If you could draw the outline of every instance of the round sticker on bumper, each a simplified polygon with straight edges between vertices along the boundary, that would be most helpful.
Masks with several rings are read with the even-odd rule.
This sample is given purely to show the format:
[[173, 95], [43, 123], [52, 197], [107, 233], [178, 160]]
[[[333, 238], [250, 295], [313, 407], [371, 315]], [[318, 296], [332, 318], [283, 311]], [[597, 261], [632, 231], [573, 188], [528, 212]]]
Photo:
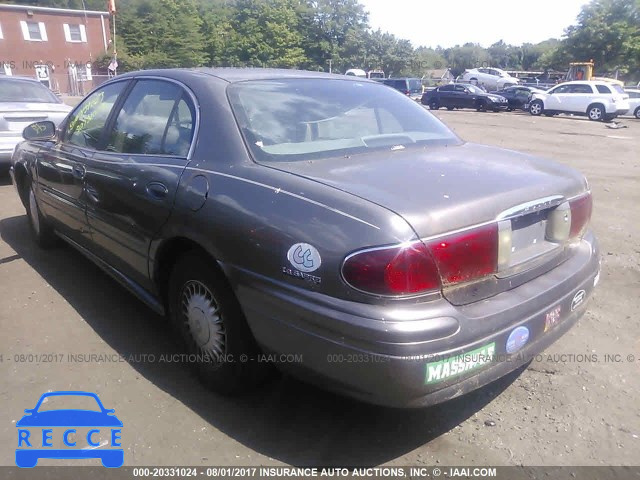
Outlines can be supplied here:
[[529, 328], [521, 326], [513, 330], [509, 336], [507, 340], [506, 347], [506, 352], [510, 354], [516, 352], [522, 348], [528, 341], [530, 335]]
[[307, 243], [296, 243], [288, 250], [287, 257], [292, 266], [303, 272], [312, 272], [318, 269], [321, 264], [321, 256], [317, 249], [313, 246]]

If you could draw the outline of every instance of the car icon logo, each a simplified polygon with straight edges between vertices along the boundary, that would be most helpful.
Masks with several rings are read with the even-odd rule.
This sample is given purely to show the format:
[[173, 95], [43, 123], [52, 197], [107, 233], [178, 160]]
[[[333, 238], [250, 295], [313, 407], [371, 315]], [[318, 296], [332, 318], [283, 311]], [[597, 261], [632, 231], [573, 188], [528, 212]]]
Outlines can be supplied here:
[[[120, 467], [124, 462], [124, 456], [120, 441], [123, 424], [114, 414], [114, 410], [105, 408], [96, 393], [77, 391], [57, 391], [43, 394], [33, 409], [26, 409], [25, 414], [16, 424], [18, 431], [18, 446], [16, 450], [16, 466], [24, 468], [35, 467], [39, 459], [83, 459], [100, 458], [103, 466], [110, 468]], [[43, 404], [56, 397], [89, 400], [94, 408], [90, 410], [76, 409], [44, 409]], [[55, 440], [62, 441], [66, 448], [54, 448], [54, 429], [65, 432], [55, 436]], [[84, 437], [86, 443], [77, 438], [78, 429], [88, 431]], [[106, 435], [109, 440], [99, 443], [96, 437]], [[108, 445], [109, 448], [100, 448]]]

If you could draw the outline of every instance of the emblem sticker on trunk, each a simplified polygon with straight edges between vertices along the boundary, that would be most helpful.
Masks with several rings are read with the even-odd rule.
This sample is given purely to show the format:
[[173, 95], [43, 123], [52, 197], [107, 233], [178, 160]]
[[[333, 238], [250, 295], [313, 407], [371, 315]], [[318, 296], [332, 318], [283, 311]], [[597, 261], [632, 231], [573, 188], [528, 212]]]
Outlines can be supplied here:
[[292, 266], [298, 270], [304, 272], [312, 272], [318, 269], [321, 264], [321, 256], [317, 249], [313, 246], [307, 243], [297, 243], [290, 247], [287, 254], [287, 257]]
[[586, 296], [586, 291], [582, 289], [577, 292], [576, 293], [573, 298], [571, 304], [571, 311], [574, 311], [578, 306], [582, 304]]

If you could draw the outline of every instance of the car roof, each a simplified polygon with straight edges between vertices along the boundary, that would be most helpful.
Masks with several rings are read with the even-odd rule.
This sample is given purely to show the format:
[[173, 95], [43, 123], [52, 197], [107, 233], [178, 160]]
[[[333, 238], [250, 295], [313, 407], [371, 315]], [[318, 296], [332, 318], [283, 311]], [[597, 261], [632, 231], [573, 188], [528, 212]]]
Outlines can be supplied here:
[[208, 68], [178, 69], [164, 69], [146, 70], [131, 72], [118, 76], [118, 78], [122, 78], [145, 75], [148, 76], [158, 76], [177, 79], [182, 78], [186, 75], [208, 75], [232, 83], [250, 80], [285, 79], [294, 78], [327, 79], [336, 79], [361, 82], [371, 80], [359, 77], [337, 74], [299, 70], [287, 69], [255, 68]]
[[14, 76], [0, 75], [0, 79], [4, 79], [14, 81], [19, 81], [30, 82], [40, 84], [42, 83], [37, 79], [32, 77], [20, 76]]

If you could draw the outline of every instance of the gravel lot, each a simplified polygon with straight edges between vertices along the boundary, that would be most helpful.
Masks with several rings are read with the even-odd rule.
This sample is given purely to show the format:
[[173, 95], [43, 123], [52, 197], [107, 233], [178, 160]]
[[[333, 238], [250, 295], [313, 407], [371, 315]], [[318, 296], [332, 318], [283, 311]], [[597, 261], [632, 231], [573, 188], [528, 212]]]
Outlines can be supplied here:
[[[640, 120], [622, 119], [623, 129], [608, 129], [605, 124], [572, 117], [535, 117], [522, 113], [478, 113], [474, 111], [436, 111], [437, 115], [465, 140], [535, 153], [576, 167], [588, 176], [595, 197], [593, 224], [603, 251], [601, 280], [587, 312], [578, 325], [526, 369], [471, 394], [439, 406], [423, 410], [401, 411], [363, 405], [316, 389], [287, 378], [279, 379], [250, 396], [230, 400], [205, 391], [183, 365], [158, 362], [160, 355], [175, 350], [163, 322], [87, 260], [67, 246], [44, 254], [30, 241], [26, 215], [7, 177], [0, 179], [0, 397], [0, 465], [13, 465], [17, 419], [47, 390], [84, 390], [97, 392], [107, 408], [114, 408], [125, 426], [122, 433], [126, 465], [442, 465], [639, 465], [640, 413], [637, 394], [640, 383]], [[138, 355], [132, 362], [70, 361], [69, 354]], [[605, 360], [606, 355], [620, 354], [619, 361]], [[42, 358], [29, 358], [29, 354], [51, 354]], [[41, 460], [40, 465], [65, 463]]]

